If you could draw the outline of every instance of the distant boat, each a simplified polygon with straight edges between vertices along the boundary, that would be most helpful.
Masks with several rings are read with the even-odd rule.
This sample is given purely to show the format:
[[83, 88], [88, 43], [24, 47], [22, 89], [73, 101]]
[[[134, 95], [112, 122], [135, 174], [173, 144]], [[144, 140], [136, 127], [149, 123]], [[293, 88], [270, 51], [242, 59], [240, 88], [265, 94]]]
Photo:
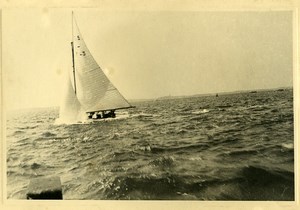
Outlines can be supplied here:
[[115, 116], [115, 110], [121, 109], [132, 108], [133, 106], [128, 102], [111, 82], [104, 73], [91, 54], [85, 43], [77, 25], [77, 24], [72, 11], [72, 40], [71, 45], [72, 65], [72, 71], [69, 72], [69, 77], [67, 81], [68, 85], [67, 92], [63, 105], [61, 108], [60, 117], [70, 121], [77, 120], [85, 115], [86, 118], [95, 119], [112, 117], [113, 119]]
[[218, 93], [217, 92], [216, 97], [218, 97]]
[[250, 91], [250, 93], [257, 93], [257, 91]]

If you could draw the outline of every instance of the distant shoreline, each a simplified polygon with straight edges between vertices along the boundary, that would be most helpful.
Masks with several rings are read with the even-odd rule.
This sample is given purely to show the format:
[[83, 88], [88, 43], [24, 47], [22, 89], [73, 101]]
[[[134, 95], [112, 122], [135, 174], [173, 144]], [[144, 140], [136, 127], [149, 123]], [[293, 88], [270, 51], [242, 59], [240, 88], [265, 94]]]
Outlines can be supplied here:
[[242, 93], [248, 93], [246, 92], [252, 93], [256, 92], [273, 91], [278, 91], [291, 90], [294, 88], [292, 87], [279, 87], [277, 88], [261, 89], [243, 90], [232, 91], [224, 92], [207, 93], [201, 94], [186, 95], [168, 96], [164, 96], [156, 98], [144, 99], [132, 99], [128, 101], [131, 102], [141, 102], [145, 101], [162, 100], [176, 99], [185, 98], [196, 97], [215, 96], [217, 93], [218, 95], [219, 96], [224, 95], [228, 95]]

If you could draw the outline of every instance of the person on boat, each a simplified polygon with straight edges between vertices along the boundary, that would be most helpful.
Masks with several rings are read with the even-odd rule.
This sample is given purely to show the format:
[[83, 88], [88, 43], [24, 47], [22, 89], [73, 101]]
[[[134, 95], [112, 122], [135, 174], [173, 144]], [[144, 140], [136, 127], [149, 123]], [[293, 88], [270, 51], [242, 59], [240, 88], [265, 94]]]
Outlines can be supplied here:
[[116, 117], [115, 110], [111, 110], [110, 113], [110, 117], [115, 118]]
[[91, 119], [92, 119], [92, 118], [94, 114], [94, 112], [89, 112], [88, 114], [88, 118]]
[[116, 117], [115, 112], [115, 110], [111, 110], [107, 113], [106, 111], [102, 111], [102, 117], [105, 118], [115, 118]]
[[98, 112], [96, 114], [96, 119], [101, 119], [102, 117], [101, 118], [101, 114], [102, 113]]

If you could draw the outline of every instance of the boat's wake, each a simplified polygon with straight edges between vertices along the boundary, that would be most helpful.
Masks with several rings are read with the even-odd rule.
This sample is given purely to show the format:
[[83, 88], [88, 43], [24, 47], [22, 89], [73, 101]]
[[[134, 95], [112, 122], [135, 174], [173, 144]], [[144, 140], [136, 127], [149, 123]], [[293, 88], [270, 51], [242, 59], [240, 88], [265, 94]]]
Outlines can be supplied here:
[[147, 113], [141, 112], [143, 113], [137, 113], [132, 115], [132, 117], [159, 117], [162, 115], [157, 114], [153, 114]]

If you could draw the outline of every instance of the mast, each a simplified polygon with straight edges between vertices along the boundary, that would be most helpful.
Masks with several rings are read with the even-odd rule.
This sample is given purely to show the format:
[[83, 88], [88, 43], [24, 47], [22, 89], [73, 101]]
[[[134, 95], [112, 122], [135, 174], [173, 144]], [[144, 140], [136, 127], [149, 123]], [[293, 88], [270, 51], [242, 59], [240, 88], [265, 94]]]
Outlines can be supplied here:
[[71, 44], [72, 52], [72, 63], [73, 71], [74, 87], [74, 91], [76, 96], [76, 85], [75, 70], [75, 64], [74, 55], [74, 51], [73, 36], [73, 21], [74, 23], [73, 18], [73, 10], [72, 13], [72, 40]]

